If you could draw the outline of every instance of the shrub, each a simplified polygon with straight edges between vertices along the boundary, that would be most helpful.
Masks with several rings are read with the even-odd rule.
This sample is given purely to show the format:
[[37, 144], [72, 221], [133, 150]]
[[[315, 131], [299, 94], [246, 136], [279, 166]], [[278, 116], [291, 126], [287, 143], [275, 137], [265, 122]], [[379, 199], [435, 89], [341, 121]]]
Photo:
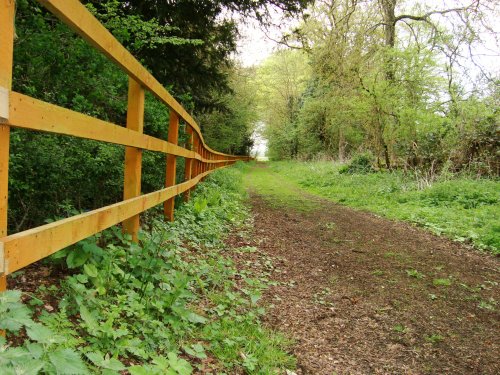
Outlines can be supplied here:
[[339, 171], [340, 174], [366, 174], [371, 173], [375, 171], [372, 165], [373, 158], [371, 154], [367, 153], [363, 153], [357, 155], [352, 158], [350, 162], [342, 167]]

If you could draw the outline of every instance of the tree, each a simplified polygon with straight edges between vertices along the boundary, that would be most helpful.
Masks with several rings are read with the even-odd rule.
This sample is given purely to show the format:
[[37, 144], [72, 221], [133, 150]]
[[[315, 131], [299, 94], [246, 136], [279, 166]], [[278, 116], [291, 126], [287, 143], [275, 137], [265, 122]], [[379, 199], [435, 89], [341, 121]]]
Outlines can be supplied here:
[[231, 64], [231, 55], [235, 52], [238, 33], [237, 25], [231, 15], [236, 13], [243, 17], [255, 17], [265, 24], [270, 7], [277, 7], [288, 13], [298, 13], [311, 1], [307, 0], [227, 0], [209, 1], [187, 0], [168, 1], [152, 0], [132, 0], [127, 2], [91, 0], [98, 14], [108, 14], [108, 3], [119, 3], [120, 20], [124, 15], [137, 17], [142, 20], [157, 23], [161, 28], [155, 37], [160, 39], [162, 43], [136, 43], [136, 39], [143, 39], [144, 29], [130, 29], [127, 37], [122, 42], [149, 68], [160, 82], [171, 88], [174, 94], [181, 99], [188, 99], [193, 102], [195, 110], [221, 109], [221, 104], [215, 100], [212, 94], [217, 91], [222, 93], [229, 90], [229, 82], [227, 72]]
[[[297, 125], [302, 143], [300, 156], [313, 157], [319, 154], [343, 159], [346, 154], [364, 150], [372, 151], [380, 167], [433, 168], [444, 164], [458, 146], [452, 139], [474, 138], [477, 144], [490, 144], [486, 135], [491, 134], [491, 114], [484, 110], [482, 118], [465, 115], [462, 109], [471, 105], [479, 108], [493, 94], [492, 85], [483, 85], [495, 79], [484, 69], [464, 69], [466, 57], [471, 56], [472, 46], [480, 41], [482, 33], [488, 32], [487, 15], [492, 3], [486, 0], [460, 1], [448, 8], [440, 9], [434, 4], [409, 4], [396, 0], [319, 0], [308, 11], [301, 26], [291, 34], [285, 35], [282, 43], [306, 52], [311, 69], [310, 79], [300, 101]], [[480, 124], [489, 127], [483, 142], [478, 143], [471, 133]], [[468, 70], [482, 73], [478, 80], [473, 80]], [[274, 123], [273, 130], [281, 129]]]

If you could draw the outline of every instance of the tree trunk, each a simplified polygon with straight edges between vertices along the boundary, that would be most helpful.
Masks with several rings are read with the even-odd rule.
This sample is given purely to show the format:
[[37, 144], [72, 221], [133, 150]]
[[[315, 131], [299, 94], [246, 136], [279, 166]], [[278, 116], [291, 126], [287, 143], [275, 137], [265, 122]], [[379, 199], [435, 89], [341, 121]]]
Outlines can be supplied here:
[[[383, 11], [384, 21], [384, 29], [385, 45], [389, 51], [395, 47], [396, 26], [396, 22], [395, 9], [397, 0], [379, 0]], [[389, 54], [386, 59], [386, 63], [385, 72], [386, 78], [389, 82], [393, 82], [395, 78], [393, 59], [389, 52]]]

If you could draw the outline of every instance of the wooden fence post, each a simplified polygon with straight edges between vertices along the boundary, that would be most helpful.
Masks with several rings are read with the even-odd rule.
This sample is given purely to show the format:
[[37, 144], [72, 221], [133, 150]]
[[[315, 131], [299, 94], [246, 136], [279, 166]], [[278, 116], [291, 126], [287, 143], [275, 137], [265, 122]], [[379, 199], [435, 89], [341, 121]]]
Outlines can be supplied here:
[[[200, 172], [200, 162], [196, 159], [192, 159], [192, 171], [191, 175], [192, 177], [196, 177]], [[199, 154], [200, 152], [200, 148], [199, 135], [195, 132], [193, 132], [193, 151], [194, 151]], [[189, 191], [189, 195], [194, 191], [195, 187], [193, 186]]]
[[[194, 160], [189, 158], [185, 158], [185, 169], [184, 180], [187, 181], [191, 179], [192, 177], [193, 161]], [[186, 124], [186, 132], [188, 136], [186, 147], [187, 148], [191, 150], [193, 150], [193, 140], [194, 138], [193, 131], [192, 127]], [[190, 189], [189, 189], [184, 192], [184, 202], [188, 202], [190, 198]]]
[[[9, 97], [12, 85], [13, 48], [14, 36], [15, 4], [15, 0], [0, 0], [0, 50], [2, 54], [0, 61], [0, 238], [7, 236], [8, 220], [8, 176], [10, 137], [10, 127], [3, 124], [9, 120]], [[0, 292], [7, 290], [6, 265], [2, 243], [0, 243]]]
[[[202, 164], [202, 168], [201, 172], [203, 173], [206, 172], [207, 164], [204, 160]], [[203, 145], [202, 150], [202, 155], [203, 159], [206, 159], [207, 157], [207, 153]], [[204, 181], [205, 179], [205, 177], [203, 177], [201, 181]]]
[[[176, 182], [176, 155], [167, 154], [166, 161], [166, 174], [165, 187], [174, 186]], [[179, 119], [179, 115], [172, 110], [170, 110], [170, 117], [168, 135], [168, 140], [169, 142], [177, 145], [178, 141]], [[175, 197], [173, 197], [164, 202], [164, 211], [165, 219], [169, 221], [174, 221], [174, 213]]]
[[[124, 200], [125, 200], [141, 195], [141, 190], [142, 154], [142, 149], [128, 146], [127, 145], [125, 155], [124, 193]], [[144, 110], [145, 92], [141, 85], [132, 78], [129, 78], [128, 104], [127, 113], [127, 128], [141, 133], [143, 132], [144, 116]], [[139, 214], [128, 219], [123, 222], [123, 232], [131, 235], [134, 242], [138, 242], [138, 235], [140, 224], [140, 217]]]

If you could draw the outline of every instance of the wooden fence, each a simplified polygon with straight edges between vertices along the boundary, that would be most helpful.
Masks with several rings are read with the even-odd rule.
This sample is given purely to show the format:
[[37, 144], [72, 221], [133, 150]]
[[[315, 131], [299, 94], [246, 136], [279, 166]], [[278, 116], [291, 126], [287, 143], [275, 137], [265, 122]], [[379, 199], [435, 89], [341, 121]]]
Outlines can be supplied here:
[[[37, 0], [47, 9], [123, 70], [129, 77], [128, 103], [126, 128], [32, 98], [28, 96], [12, 91], [12, 74], [14, 39], [15, 0], [0, 0], [0, 250], [0, 291], [6, 289], [6, 276], [83, 239], [119, 223], [123, 225], [123, 230], [137, 240], [140, 213], [159, 204], [164, 203], [164, 213], [167, 220], [173, 221], [175, 195], [183, 193], [185, 200], [189, 200], [189, 193], [200, 180], [216, 169], [230, 165], [239, 160], [249, 161], [249, 157], [229, 155], [214, 151], [206, 145], [199, 127], [190, 115], [167, 91], [112, 35], [78, 0]], [[124, 200], [118, 203], [8, 236], [7, 233], [9, 140], [11, 127], [16, 127], [101, 141], [125, 146]], [[169, 108], [170, 117], [167, 141], [143, 134], [145, 89], [149, 91]], [[166, 175], [165, 188], [145, 195], [141, 195], [141, 175], [142, 149], [166, 154]], [[176, 156], [185, 158], [184, 182], [176, 185]], [[189, 138], [185, 148], [178, 145], [179, 121], [184, 123]]]

